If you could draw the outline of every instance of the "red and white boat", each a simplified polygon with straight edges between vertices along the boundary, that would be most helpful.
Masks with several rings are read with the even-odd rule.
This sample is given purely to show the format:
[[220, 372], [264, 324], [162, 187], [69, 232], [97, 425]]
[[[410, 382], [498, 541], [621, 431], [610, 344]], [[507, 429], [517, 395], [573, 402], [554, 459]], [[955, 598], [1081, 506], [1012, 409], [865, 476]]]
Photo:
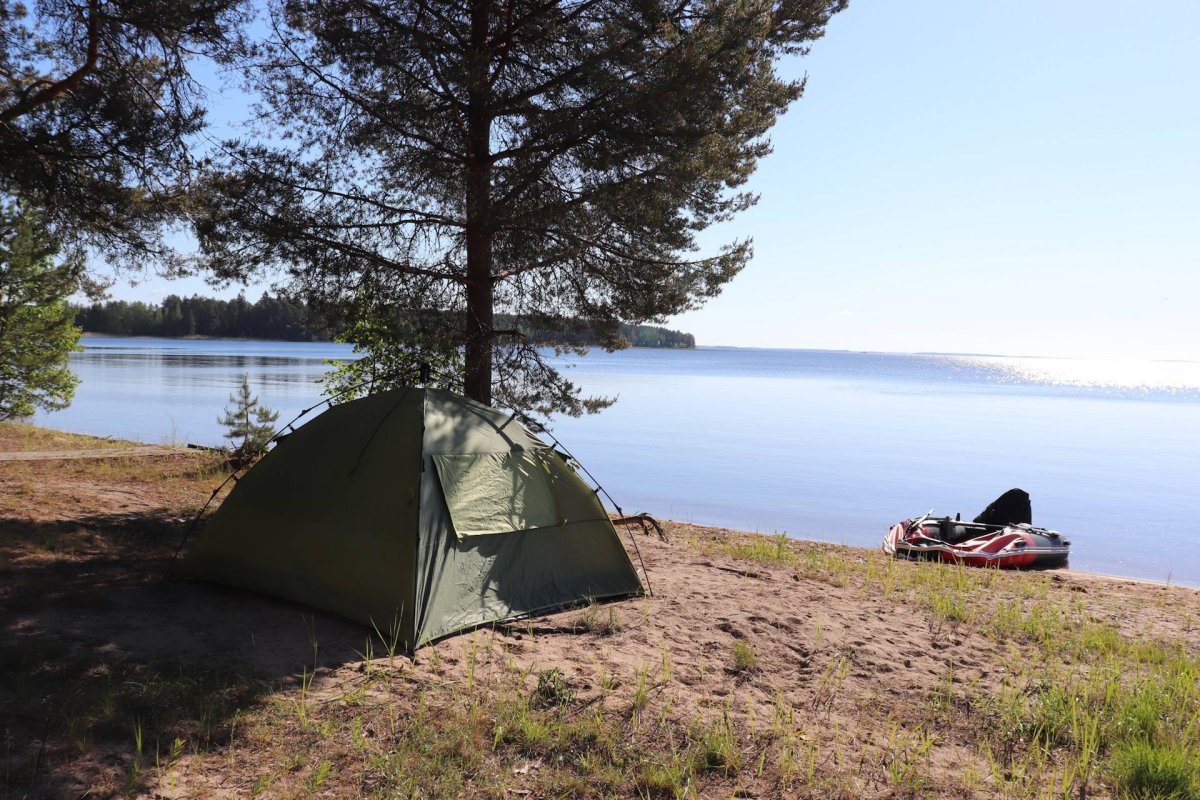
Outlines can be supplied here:
[[883, 550], [891, 556], [913, 560], [936, 560], [973, 566], [1012, 569], [1034, 569], [1051, 568], [1066, 565], [1071, 544], [1057, 531], [1031, 526], [1028, 495], [1019, 489], [1014, 489], [1002, 496], [972, 522], [965, 522], [958, 518], [932, 517], [932, 511], [915, 519], [902, 521], [893, 526], [884, 537]]

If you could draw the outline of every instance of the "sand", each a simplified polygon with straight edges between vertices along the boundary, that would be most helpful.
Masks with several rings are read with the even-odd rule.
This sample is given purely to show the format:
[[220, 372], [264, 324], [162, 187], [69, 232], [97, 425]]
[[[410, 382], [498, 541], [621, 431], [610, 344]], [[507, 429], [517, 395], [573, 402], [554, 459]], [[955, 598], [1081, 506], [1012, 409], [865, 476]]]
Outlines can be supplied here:
[[[38, 698], [8, 696], [0, 707], [12, 753], [43, 749], [47, 773], [32, 784], [36, 796], [223, 797], [248, 796], [265, 773], [274, 776], [261, 797], [299, 797], [313, 767], [291, 768], [286, 756], [307, 739], [278, 720], [278, 706], [293, 701], [311, 669], [310, 700], [327, 711], [333, 731], [350, 718], [335, 709], [361, 689], [354, 713], [371, 722], [371, 707], [410, 707], [419, 694], [436, 708], [449, 708], [466, 687], [508, 686], [516, 674], [531, 692], [540, 672], [559, 668], [572, 693], [572, 708], [623, 715], [640, 680], [656, 723], [623, 722], [623, 730], [650, 749], [672, 747], [646, 731], [683, 731], [724, 714], [750, 742], [787, 708], [787, 737], [808, 748], [815, 779], [790, 786], [769, 770], [708, 774], [689, 788], [696, 796], [899, 796], [892, 766], [924, 737], [934, 743], [922, 753], [920, 791], [925, 796], [1004, 796], [1008, 791], [993, 773], [981, 741], [991, 722], [972, 699], [1019, 674], [1036, 649], [988, 635], [985, 620], [957, 621], [935, 613], [915, 588], [886, 592], [874, 583], [887, 564], [877, 551], [793, 542], [779, 563], [746, 557], [737, 545], [762, 541], [753, 534], [666, 521], [666, 540], [639, 532], [623, 536], [642, 556], [654, 594], [451, 636], [409, 659], [376, 659], [376, 668], [393, 670], [388, 681], [368, 681], [364, 653], [370, 633], [357, 624], [288, 602], [201, 583], [163, 579], [169, 558], [206, 481], [148, 487], [43, 464], [0, 467], [0, 492], [23, 498], [0, 513], [0, 648], [8, 665], [43, 650], [80, 673], [164, 664], [238, 674], [255, 687], [238, 701], [241, 716], [266, 719], [239, 744], [236, 723], [233, 742], [186, 750], [164, 770], [147, 768], [130, 786], [131, 745], [128, 733], [100, 734], [82, 745], [61, 729], [45, 737], [37, 731], [47, 703], [70, 693], [71, 676], [28, 675], [27, 685], [46, 694]], [[995, 596], [1029, 598], [1071, 609], [1083, 620], [1110, 625], [1126, 637], [1172, 641], [1192, 654], [1200, 652], [1200, 593], [1191, 589], [1064, 571], [999, 576]], [[504, 786], [494, 796], [551, 796], [539, 771], [546, 760], [500, 747], [490, 756]], [[374, 787], [370, 763], [334, 750], [335, 775], [311, 796], [357, 797]], [[203, 454], [172, 454], [154, 461], [191, 476]], [[736, 667], [737, 643], [746, 644], [758, 663], [752, 671]], [[901, 577], [930, 565], [901, 565]], [[1102, 783], [1089, 796], [1108, 796]]]

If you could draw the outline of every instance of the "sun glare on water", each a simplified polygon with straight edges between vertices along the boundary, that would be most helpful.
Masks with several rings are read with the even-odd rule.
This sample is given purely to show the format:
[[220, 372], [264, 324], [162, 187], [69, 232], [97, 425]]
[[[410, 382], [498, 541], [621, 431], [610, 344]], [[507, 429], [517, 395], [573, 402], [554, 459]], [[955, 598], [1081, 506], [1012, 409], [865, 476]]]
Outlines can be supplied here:
[[966, 365], [996, 373], [1002, 382], [1018, 382], [1053, 385], [1136, 390], [1149, 392], [1186, 393], [1200, 391], [1200, 361], [1145, 361], [1114, 359], [1084, 359], [984, 356], [955, 356], [951, 358]]

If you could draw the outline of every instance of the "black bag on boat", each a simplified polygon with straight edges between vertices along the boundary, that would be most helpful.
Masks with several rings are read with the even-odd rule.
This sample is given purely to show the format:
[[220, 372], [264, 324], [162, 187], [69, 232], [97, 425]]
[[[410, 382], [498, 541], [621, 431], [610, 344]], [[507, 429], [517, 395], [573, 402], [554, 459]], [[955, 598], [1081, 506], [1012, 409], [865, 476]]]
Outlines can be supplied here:
[[1021, 524], [1032, 524], [1031, 504], [1028, 493], [1018, 488], [1013, 488], [1003, 494], [986, 507], [984, 511], [974, 519], [975, 523], [999, 526]]

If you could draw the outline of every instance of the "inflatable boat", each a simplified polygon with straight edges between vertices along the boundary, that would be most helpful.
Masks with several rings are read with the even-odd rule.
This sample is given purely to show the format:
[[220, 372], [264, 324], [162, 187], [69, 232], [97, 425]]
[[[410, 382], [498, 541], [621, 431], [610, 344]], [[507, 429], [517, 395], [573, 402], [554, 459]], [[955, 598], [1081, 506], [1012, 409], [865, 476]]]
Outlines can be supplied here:
[[911, 560], [937, 560], [974, 566], [1010, 569], [1042, 569], [1066, 565], [1070, 544], [1060, 532], [1032, 526], [1028, 494], [1019, 489], [1013, 489], [1001, 496], [973, 521], [966, 522], [957, 517], [934, 517], [932, 511], [915, 519], [901, 521], [892, 527], [884, 537], [883, 550], [891, 556]]

